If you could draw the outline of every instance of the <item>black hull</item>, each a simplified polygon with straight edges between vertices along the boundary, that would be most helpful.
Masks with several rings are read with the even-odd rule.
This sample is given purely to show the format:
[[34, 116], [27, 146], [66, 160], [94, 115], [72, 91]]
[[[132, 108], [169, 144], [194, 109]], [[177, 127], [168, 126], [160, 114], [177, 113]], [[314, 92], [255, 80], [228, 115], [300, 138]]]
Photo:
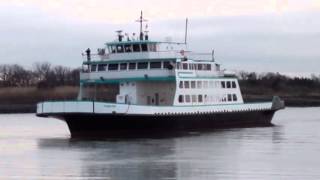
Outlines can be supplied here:
[[131, 115], [109, 114], [83, 114], [77, 113], [57, 114], [52, 116], [64, 120], [68, 126], [72, 137], [85, 136], [115, 136], [119, 135], [124, 136], [128, 135], [131, 136], [140, 134], [161, 133], [166, 133], [190, 130], [207, 130], [217, 128], [264, 126], [270, 126], [272, 118], [276, 110], [267, 110], [263, 111], [230, 112], [220, 113], [197, 114], [171, 115]]

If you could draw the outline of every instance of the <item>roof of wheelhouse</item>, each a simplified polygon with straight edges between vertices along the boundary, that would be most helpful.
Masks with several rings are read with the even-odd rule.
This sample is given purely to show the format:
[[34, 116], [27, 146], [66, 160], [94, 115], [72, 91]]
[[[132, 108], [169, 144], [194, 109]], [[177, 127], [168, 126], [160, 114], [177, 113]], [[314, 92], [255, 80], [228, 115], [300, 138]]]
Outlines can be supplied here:
[[133, 40], [129, 41], [120, 41], [108, 42], [104, 44], [108, 46], [117, 45], [124, 45], [139, 44], [145, 43], [149, 44], [152, 44], [163, 43], [161, 42], [156, 41], [142, 40]]

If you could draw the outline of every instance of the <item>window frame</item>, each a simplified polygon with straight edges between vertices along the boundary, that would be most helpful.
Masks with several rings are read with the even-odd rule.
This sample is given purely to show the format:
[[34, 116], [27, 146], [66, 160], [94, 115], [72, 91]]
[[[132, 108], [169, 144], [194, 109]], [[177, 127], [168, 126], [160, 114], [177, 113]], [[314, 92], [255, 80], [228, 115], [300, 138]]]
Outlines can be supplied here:
[[149, 63], [147, 62], [138, 62], [137, 65], [137, 70], [144, 70], [149, 68]]
[[[119, 69], [119, 64], [117, 63], [113, 64], [108, 64], [108, 71], [118, 71]], [[112, 69], [110, 69], [110, 67], [114, 67], [113, 66], [118, 68]]]
[[[128, 66], [128, 70], [136, 70], [137, 68], [137, 63], [135, 62], [130, 62]], [[134, 64], [134, 69], [132, 65]]]
[[[161, 61], [153, 61], [155, 62], [150, 62], [150, 69], [161, 69], [162, 65]], [[157, 65], [159, 65], [160, 62], [160, 66], [158, 67], [152, 67], [156, 64]]]
[[[122, 70], [127, 70], [128, 68], [128, 63], [120, 63], [119, 66], [120, 66], [119, 69]], [[125, 69], [121, 68], [124, 66], [122, 65], [125, 65]]]

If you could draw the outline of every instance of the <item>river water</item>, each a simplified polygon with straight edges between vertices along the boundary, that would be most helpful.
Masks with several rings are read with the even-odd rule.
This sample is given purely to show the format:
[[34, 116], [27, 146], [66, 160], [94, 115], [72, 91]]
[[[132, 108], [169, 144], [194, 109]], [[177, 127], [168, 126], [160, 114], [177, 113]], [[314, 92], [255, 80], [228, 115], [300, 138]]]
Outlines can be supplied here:
[[79, 139], [69, 139], [69, 132], [65, 123], [56, 119], [37, 118], [32, 114], [22, 114], [0, 115], [0, 179], [132, 179], [136, 180], [155, 179], [178, 179], [182, 180], [197, 179], [295, 179], [320, 179], [320, 108], [289, 108], [277, 112], [273, 120], [275, 126], [267, 127], [222, 129], [204, 133], [192, 132], [182, 136], [159, 138], [119, 139], [101, 139], [97, 140]]

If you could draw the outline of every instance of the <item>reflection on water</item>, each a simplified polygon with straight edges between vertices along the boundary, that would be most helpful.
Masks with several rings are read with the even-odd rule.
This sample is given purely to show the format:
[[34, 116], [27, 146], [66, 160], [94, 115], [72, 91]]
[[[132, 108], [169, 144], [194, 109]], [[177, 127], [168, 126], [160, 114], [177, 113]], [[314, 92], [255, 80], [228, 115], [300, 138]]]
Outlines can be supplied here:
[[186, 135], [161, 138], [155, 137], [132, 139], [70, 139], [66, 125], [60, 121], [49, 119], [37, 119], [32, 114], [24, 115], [0, 115], [0, 179], [140, 179], [261, 179], [320, 179], [320, 159], [318, 155], [320, 151], [320, 108], [289, 108], [276, 114], [274, 121], [275, 126], [269, 127], [221, 129], [203, 133], [191, 132]]

